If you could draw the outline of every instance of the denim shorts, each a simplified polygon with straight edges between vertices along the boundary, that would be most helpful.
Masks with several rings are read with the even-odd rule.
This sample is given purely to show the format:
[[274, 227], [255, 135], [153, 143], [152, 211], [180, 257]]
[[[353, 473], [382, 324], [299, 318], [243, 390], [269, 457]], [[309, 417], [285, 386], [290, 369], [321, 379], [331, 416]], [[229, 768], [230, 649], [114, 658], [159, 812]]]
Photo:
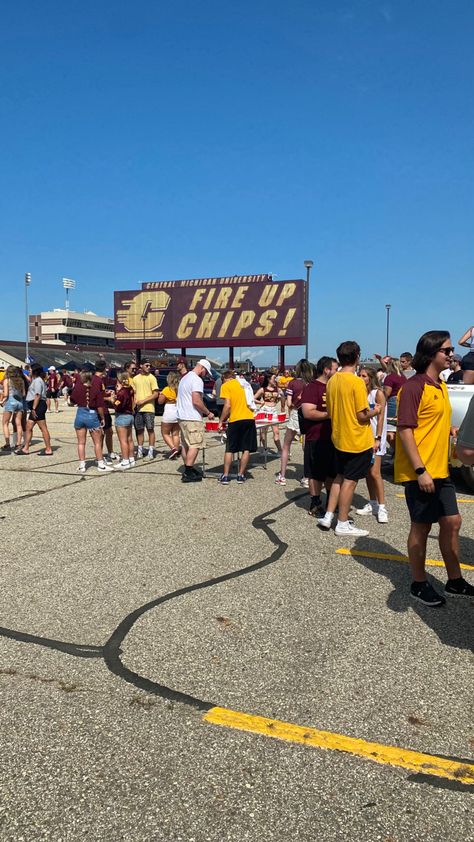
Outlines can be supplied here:
[[100, 428], [100, 422], [97, 411], [94, 409], [89, 409], [85, 407], [78, 407], [74, 424], [74, 429], [81, 429], [94, 430]]
[[132, 414], [116, 414], [115, 419], [115, 423], [116, 427], [133, 427], [134, 418]]
[[11, 413], [22, 412], [24, 411], [24, 407], [23, 400], [20, 400], [12, 396], [9, 396], [3, 407], [4, 411], [11, 412]]

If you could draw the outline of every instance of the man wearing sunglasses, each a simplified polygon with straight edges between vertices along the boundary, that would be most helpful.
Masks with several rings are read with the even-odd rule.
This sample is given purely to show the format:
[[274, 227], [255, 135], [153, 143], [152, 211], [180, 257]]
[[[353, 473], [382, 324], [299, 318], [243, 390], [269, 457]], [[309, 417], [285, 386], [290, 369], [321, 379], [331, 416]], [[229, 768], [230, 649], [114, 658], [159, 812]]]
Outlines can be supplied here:
[[412, 574], [411, 597], [430, 607], [445, 605], [446, 599], [434, 589], [426, 579], [425, 567], [427, 539], [433, 523], [439, 522], [439, 545], [448, 575], [445, 592], [449, 596], [474, 596], [474, 587], [462, 578], [459, 562], [459, 534], [461, 523], [454, 485], [449, 475], [448, 455], [451, 426], [451, 407], [446, 386], [439, 376], [449, 364], [454, 351], [447, 331], [429, 331], [420, 338], [413, 361], [416, 373], [401, 389], [399, 394], [395, 465], [395, 480], [404, 484], [406, 500], [410, 515], [411, 527], [408, 539], [408, 552]]
[[155, 436], [154, 428], [155, 420], [155, 402], [159, 395], [159, 391], [157, 381], [155, 377], [151, 372], [151, 364], [149, 359], [142, 359], [139, 374], [133, 377], [132, 384], [135, 395], [135, 427], [138, 447], [137, 452], [137, 459], [143, 458], [144, 430], [146, 427], [149, 442], [148, 457], [150, 460], [154, 458]]

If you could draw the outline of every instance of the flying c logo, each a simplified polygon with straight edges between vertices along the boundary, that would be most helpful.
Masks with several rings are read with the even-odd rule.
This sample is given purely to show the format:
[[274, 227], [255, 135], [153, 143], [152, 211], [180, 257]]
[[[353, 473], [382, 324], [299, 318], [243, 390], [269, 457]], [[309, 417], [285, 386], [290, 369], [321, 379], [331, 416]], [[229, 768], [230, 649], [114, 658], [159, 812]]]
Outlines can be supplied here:
[[163, 333], [159, 330], [161, 326], [170, 301], [170, 295], [163, 291], [143, 291], [136, 294], [133, 298], [125, 299], [120, 302], [123, 309], [117, 309], [116, 316], [117, 323], [123, 325], [124, 330], [132, 337], [139, 337], [146, 333], [152, 333], [154, 338], [162, 339]]

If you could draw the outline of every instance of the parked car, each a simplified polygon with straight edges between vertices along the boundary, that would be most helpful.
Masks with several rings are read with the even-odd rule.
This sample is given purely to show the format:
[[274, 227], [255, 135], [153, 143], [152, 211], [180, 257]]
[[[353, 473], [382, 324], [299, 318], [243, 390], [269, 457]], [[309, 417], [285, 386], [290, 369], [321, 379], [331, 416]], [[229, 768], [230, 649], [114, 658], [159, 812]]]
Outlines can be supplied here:
[[[447, 384], [452, 410], [452, 426], [459, 427], [466, 414], [470, 401], [474, 394], [474, 385], [466, 385], [462, 384]], [[451, 467], [460, 468], [461, 473], [463, 478], [470, 490], [474, 491], [474, 466], [464, 466], [457, 458], [455, 448], [452, 443], [450, 450], [450, 463]]]

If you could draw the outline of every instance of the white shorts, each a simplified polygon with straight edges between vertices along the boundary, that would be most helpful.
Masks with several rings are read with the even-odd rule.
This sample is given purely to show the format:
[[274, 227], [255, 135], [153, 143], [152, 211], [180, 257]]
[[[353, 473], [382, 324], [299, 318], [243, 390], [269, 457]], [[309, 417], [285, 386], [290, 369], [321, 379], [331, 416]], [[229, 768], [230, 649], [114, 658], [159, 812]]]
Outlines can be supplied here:
[[295, 432], [298, 436], [301, 434], [299, 425], [298, 410], [291, 407], [289, 414], [288, 420], [287, 422], [286, 429]]
[[164, 405], [164, 410], [162, 418], [162, 423], [169, 424], [173, 424], [178, 423], [177, 412], [177, 407], [175, 403], [168, 403]]

